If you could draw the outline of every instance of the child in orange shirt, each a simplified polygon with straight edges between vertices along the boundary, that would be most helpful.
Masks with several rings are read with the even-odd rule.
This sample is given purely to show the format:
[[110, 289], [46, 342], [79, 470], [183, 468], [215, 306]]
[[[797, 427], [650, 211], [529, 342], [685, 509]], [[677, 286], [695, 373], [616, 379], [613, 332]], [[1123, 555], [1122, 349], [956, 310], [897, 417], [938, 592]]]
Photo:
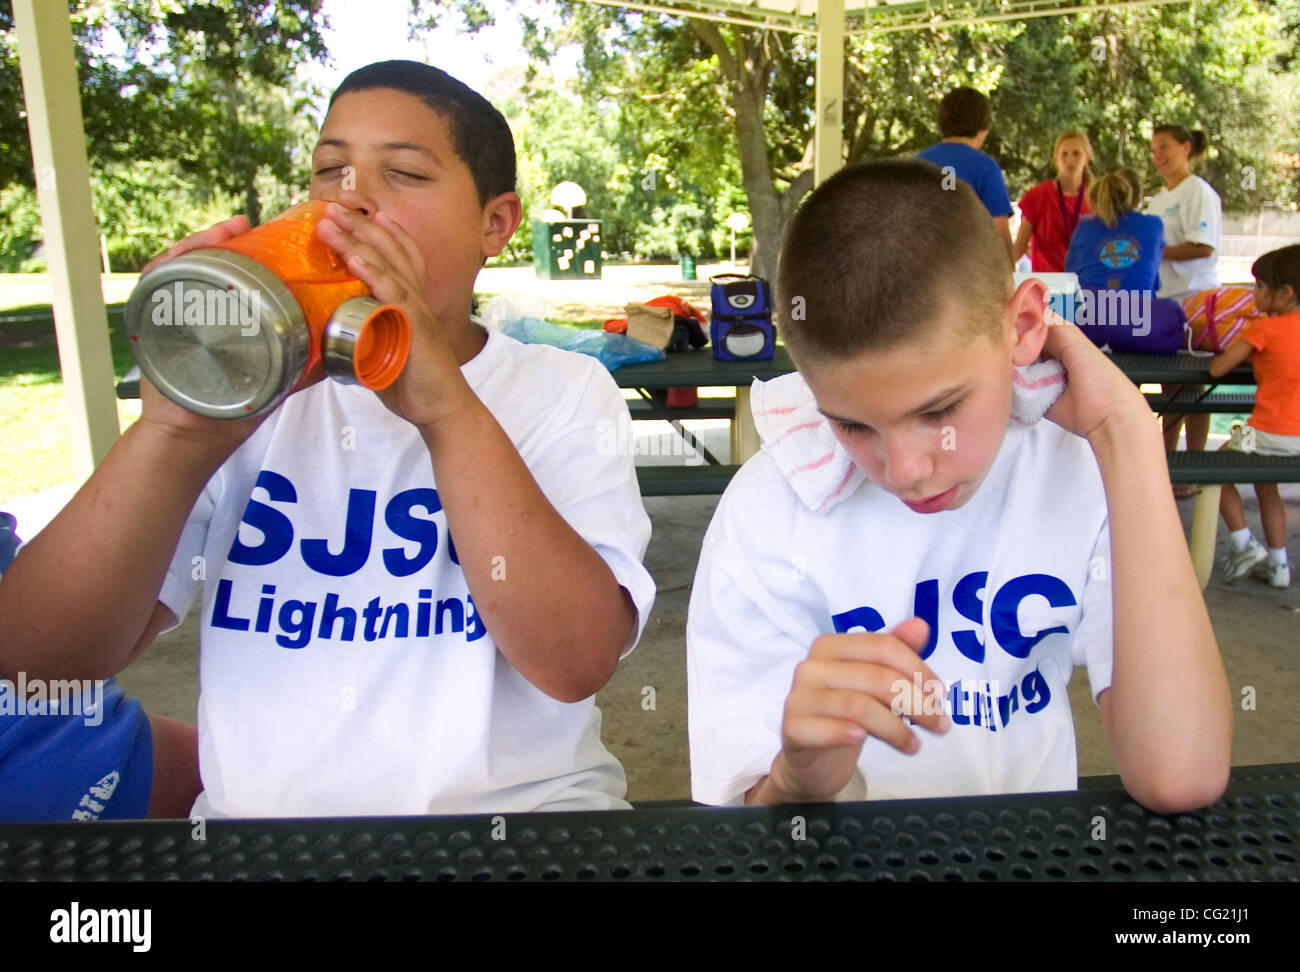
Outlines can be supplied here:
[[[1253, 265], [1256, 307], [1267, 316], [1256, 319], [1235, 342], [1211, 361], [1210, 374], [1218, 378], [1246, 360], [1251, 361], [1258, 386], [1255, 407], [1241, 435], [1236, 435], [1224, 448], [1267, 455], [1300, 456], [1300, 245], [1292, 245], [1262, 255]], [[1231, 532], [1231, 550], [1225, 564], [1224, 581], [1229, 584], [1249, 573], [1281, 589], [1290, 585], [1290, 571], [1286, 549], [1286, 514], [1276, 483], [1257, 483], [1254, 487], [1258, 499], [1267, 549], [1252, 535], [1246, 523], [1240, 494], [1232, 484], [1222, 488], [1220, 511]]]

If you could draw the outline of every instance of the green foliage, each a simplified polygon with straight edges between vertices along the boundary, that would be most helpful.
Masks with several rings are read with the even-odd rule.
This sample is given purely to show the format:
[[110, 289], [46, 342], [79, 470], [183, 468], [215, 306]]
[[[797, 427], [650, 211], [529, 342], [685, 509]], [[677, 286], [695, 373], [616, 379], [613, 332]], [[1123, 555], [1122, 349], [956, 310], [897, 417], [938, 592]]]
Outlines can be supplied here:
[[[110, 265], [115, 272], [132, 272], [177, 240], [226, 218], [239, 210], [241, 200], [220, 191], [199, 192], [175, 163], [146, 161], [131, 165], [113, 164], [93, 179], [93, 202], [99, 231], [107, 237]], [[45, 260], [29, 258], [32, 248], [43, 239], [43, 232], [35, 193], [31, 188], [16, 182], [0, 191], [0, 272], [45, 271]], [[289, 200], [283, 188], [265, 184], [261, 190], [276, 203], [275, 209], [287, 208]]]
[[[322, 0], [208, 0], [202, 4], [165, 0], [69, 0], [81, 91], [81, 104], [91, 167], [103, 173], [114, 165], [149, 160], [175, 162], [201, 192], [219, 190], [242, 197], [243, 207], [255, 222], [262, 207], [260, 186], [267, 175], [283, 185], [301, 181], [310, 162], [302, 148], [316, 128], [307, 108], [311, 94], [295, 80], [296, 68], [307, 61], [324, 59]], [[0, 187], [14, 182], [33, 183], [10, 0], [0, 0]]]
[[643, 227], [638, 244], [639, 253], [652, 256], [673, 257], [683, 254], [701, 256], [706, 237], [704, 228], [706, 213], [698, 198], [688, 194], [672, 198], [667, 206], [656, 206], [652, 212], [650, 225]]
[[[846, 160], [913, 154], [936, 140], [936, 106], [945, 92], [963, 83], [991, 93], [995, 122], [985, 149], [1004, 167], [1013, 198], [1052, 172], [1051, 144], [1059, 130], [1077, 127], [1089, 132], [1097, 153], [1095, 168], [1130, 164], [1156, 189], [1147, 146], [1153, 124], [1169, 121], [1205, 129], [1212, 143], [1204, 175], [1218, 190], [1229, 213], [1253, 210], [1266, 201], [1290, 207], [1300, 198], [1300, 93], [1300, 0], [1225, 0], [1221, 2], [1107, 10], [979, 25], [852, 37], [846, 43], [844, 118]], [[751, 204], [762, 179], [740, 167], [736, 126], [743, 108], [740, 88], [704, 34], [710, 29], [736, 60], [755, 53], [767, 63], [762, 111], [770, 182], [779, 193], [811, 164], [814, 51], [808, 38], [727, 26], [708, 28], [676, 18], [563, 0], [555, 4], [561, 27], [529, 20], [525, 43], [541, 64], [561, 43], [575, 43], [582, 50], [579, 90], [590, 129], [574, 133], [572, 119], [560, 126], [577, 145], [599, 136], [621, 152], [613, 182], [605, 182], [607, 156], [565, 176], [588, 186], [604, 184], [610, 192], [598, 214], [607, 217], [606, 237], [635, 252], [664, 251], [688, 225], [687, 211], [672, 216], [686, 197], [702, 208], [703, 248], [721, 251], [730, 236], [720, 222], [729, 211]], [[413, 7], [433, 18], [455, 10], [470, 29], [488, 15], [479, 0], [413, 0]], [[541, 130], [559, 119], [538, 115], [522, 154], [528, 156], [549, 140]], [[552, 150], [528, 161], [535, 178], [553, 175]], [[657, 172], [655, 200], [638, 191], [637, 172]]]
[[228, 217], [239, 208], [235, 198], [217, 191], [204, 200], [197, 199], [189, 180], [174, 163], [149, 161], [132, 165], [112, 165], [94, 181], [94, 201], [98, 225], [107, 238], [111, 266], [115, 272], [134, 271], [178, 240]]
[[[1017, 56], [1014, 69], [1007, 66], [1013, 60], [1007, 45], [1029, 25], [1050, 23], [1045, 19], [1019, 23], [1002, 23], [939, 31], [912, 31], [849, 39], [846, 54], [848, 66], [845, 77], [845, 136], [850, 163], [868, 158], [915, 154], [938, 140], [936, 118], [940, 99], [952, 88], [965, 85], [987, 93], [1020, 84], [1014, 74], [1021, 62]], [[996, 115], [994, 132], [1001, 131], [1001, 117]]]
[[0, 273], [26, 272], [35, 269], [43, 269], [38, 262], [30, 259], [31, 250], [41, 240], [41, 221], [35, 193], [31, 188], [20, 183], [14, 183], [0, 190]]
[[[686, 180], [678, 157], [696, 149], [689, 130], [673, 131], [663, 121], [673, 113], [657, 105], [660, 116], [651, 118], [644, 104], [621, 112], [627, 92], [611, 91], [595, 101], [552, 88], [531, 90], [524, 106], [507, 116], [515, 133], [519, 164], [519, 191], [524, 205], [525, 225], [501, 261], [527, 257], [530, 238], [528, 223], [550, 207], [549, 190], [560, 181], [578, 182], [587, 193], [586, 215], [603, 220], [602, 241], [607, 254], [641, 257], [676, 257], [680, 254], [713, 255], [717, 253], [719, 224], [734, 208], [744, 208], [733, 152], [729, 165], [716, 168], [732, 177], [728, 184], [712, 172], [710, 188]], [[730, 242], [724, 226], [722, 239]]]

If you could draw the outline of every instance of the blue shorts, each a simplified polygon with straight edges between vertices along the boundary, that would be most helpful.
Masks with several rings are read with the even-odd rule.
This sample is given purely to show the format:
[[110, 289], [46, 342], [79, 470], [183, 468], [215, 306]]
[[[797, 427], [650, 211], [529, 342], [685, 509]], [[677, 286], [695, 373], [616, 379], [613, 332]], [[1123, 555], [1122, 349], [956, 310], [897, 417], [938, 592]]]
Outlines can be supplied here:
[[24, 693], [11, 682], [0, 682], [0, 821], [17, 822], [126, 819], [147, 817], [152, 786], [153, 754], [151, 726], [139, 700], [127, 697], [113, 678], [103, 682], [101, 698], [98, 687], [85, 691], [74, 704], [62, 703], [63, 712], [51, 714], [48, 703], [37, 704], [29, 686]]

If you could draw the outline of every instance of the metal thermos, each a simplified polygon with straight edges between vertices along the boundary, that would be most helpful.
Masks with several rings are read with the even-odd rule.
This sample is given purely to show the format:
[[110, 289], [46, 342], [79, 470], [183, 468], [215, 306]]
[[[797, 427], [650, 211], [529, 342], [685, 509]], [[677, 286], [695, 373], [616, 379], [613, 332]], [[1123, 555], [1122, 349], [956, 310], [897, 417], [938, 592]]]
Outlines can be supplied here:
[[403, 369], [410, 350], [410, 324], [402, 309], [378, 302], [315, 231], [327, 203], [314, 201], [296, 205], [275, 219], [221, 243], [175, 256], [142, 276], [127, 304], [125, 322], [132, 351], [144, 375], [161, 393], [188, 410], [204, 416], [230, 419], [252, 416], [274, 409], [289, 393], [321, 374], [376, 390], [388, 387]]

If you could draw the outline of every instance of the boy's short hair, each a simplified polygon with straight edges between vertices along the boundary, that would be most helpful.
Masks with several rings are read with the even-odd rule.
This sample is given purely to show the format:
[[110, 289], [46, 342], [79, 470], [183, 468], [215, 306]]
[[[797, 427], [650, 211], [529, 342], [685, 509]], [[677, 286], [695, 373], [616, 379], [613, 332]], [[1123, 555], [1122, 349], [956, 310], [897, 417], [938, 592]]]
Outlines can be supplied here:
[[1278, 290], [1289, 285], [1296, 296], [1300, 299], [1300, 244], [1294, 244], [1265, 253], [1255, 260], [1250, 271], [1256, 280], [1273, 290]]
[[939, 105], [938, 124], [941, 137], [972, 137], [991, 127], [992, 117], [991, 103], [984, 94], [975, 89], [967, 87], [959, 87], [945, 94]]
[[448, 121], [453, 148], [474, 179], [481, 206], [495, 196], [516, 190], [516, 158], [513, 137], [504, 116], [480, 94], [439, 68], [409, 60], [390, 60], [371, 64], [351, 72], [331, 95], [330, 106], [341, 96], [350, 92], [389, 87], [417, 97]]
[[1000, 335], [1013, 280], [1006, 250], [982, 202], [965, 182], [948, 178], [940, 167], [920, 159], [873, 160], [843, 169], [819, 186], [804, 202], [787, 231], [779, 263], [775, 301], [779, 327], [793, 355], [802, 362], [844, 359], [870, 349], [886, 349], [927, 335], [942, 312], [960, 310], [963, 319], [953, 336]]

